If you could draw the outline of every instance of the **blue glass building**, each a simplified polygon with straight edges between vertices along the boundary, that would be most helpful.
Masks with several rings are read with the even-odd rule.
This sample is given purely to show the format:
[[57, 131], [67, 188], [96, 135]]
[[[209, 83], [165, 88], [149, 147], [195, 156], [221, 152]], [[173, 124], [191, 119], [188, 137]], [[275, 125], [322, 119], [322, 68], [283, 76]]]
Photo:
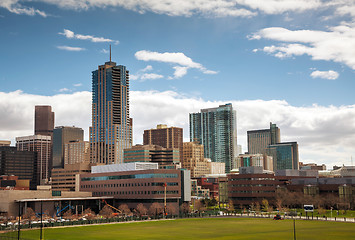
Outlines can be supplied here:
[[201, 109], [201, 113], [190, 113], [190, 142], [196, 142], [204, 146], [204, 154], [206, 158], [210, 158], [214, 162], [225, 162], [225, 170], [228, 174], [235, 166], [235, 159], [237, 151], [237, 138], [236, 115], [236, 111], [233, 110], [232, 103], [218, 106], [217, 108]]
[[123, 163], [123, 149], [132, 147], [132, 120], [129, 116], [129, 71], [127, 71], [125, 66], [121, 65], [117, 66], [115, 62], [109, 61], [104, 64], [99, 66], [98, 69], [92, 72], [92, 126], [90, 130], [91, 158], [91, 162], [108, 164], [115, 163]]

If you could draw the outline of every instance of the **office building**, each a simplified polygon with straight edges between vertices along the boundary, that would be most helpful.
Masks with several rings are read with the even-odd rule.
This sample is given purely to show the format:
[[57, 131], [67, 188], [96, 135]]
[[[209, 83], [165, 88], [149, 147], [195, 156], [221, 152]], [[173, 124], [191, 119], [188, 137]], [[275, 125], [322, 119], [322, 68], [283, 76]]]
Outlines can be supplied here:
[[266, 148], [270, 145], [272, 145], [280, 143], [281, 139], [280, 138], [280, 129], [274, 124], [270, 123], [270, 128], [268, 129], [257, 130], [247, 131], [248, 151], [249, 154], [263, 154], [266, 152]]
[[166, 148], [156, 145], [136, 145], [132, 147], [124, 150], [124, 163], [141, 162], [147, 162], [158, 163], [160, 168], [168, 169], [169, 168], [180, 168], [180, 154], [179, 149], [175, 148]]
[[52, 113], [52, 109], [51, 106], [35, 106], [35, 130], [34, 134], [36, 135], [53, 136], [53, 132], [54, 126], [55, 116], [53, 111]]
[[274, 171], [279, 170], [287, 169], [291, 169], [298, 170], [299, 168], [299, 161], [298, 146], [297, 142], [286, 142], [284, 143], [280, 143], [272, 145], [269, 145], [266, 150], [266, 154], [273, 157], [273, 165]]
[[225, 172], [228, 173], [234, 168], [235, 164], [234, 160], [237, 155], [237, 138], [236, 115], [236, 111], [233, 110], [232, 103], [218, 106], [217, 108], [201, 109], [201, 113], [190, 113], [189, 117], [190, 121], [190, 142], [196, 142], [204, 146], [204, 154], [206, 158], [210, 158], [214, 162], [225, 162]]
[[236, 166], [236, 168], [245, 167], [249, 167], [254, 166], [261, 167], [265, 170], [273, 171], [273, 157], [265, 154], [242, 154], [237, 157]]
[[223, 162], [213, 162], [209, 159], [207, 159], [207, 166], [209, 170], [209, 174], [214, 175], [221, 175], [225, 174], [225, 163]]
[[5, 175], [9, 176], [13, 175], [18, 177], [19, 180], [30, 180], [30, 189], [35, 189], [38, 183], [37, 166], [38, 160], [37, 162], [37, 157], [38, 153], [31, 151], [21, 151], [14, 147], [10, 147], [2, 146], [0, 149], [0, 175]]
[[[130, 165], [127, 167], [122, 167], [126, 171], [115, 171], [113, 168], [112, 171], [107, 171], [108, 166], [96, 166], [95, 173], [80, 174], [80, 191], [91, 191], [93, 196], [113, 196], [117, 203], [117, 205], [126, 204], [131, 208], [136, 208], [139, 203], [143, 204], [148, 208], [152, 203], [156, 202], [162, 204], [164, 203], [165, 188], [164, 186], [166, 183], [166, 198], [167, 204], [173, 206], [178, 212], [179, 207], [182, 203], [191, 201], [191, 182], [189, 170], [165, 169], [157, 169], [135, 170], [136, 164], [132, 163], [124, 163]], [[99, 171], [102, 167], [103, 171]]]
[[0, 146], [10, 146], [11, 142], [12, 141], [0, 140]]
[[210, 170], [208, 166], [208, 162], [206, 158], [204, 156], [204, 152], [203, 145], [193, 142], [184, 142], [183, 145], [183, 156], [181, 164], [182, 168], [190, 170], [192, 178], [196, 177], [200, 177], [210, 173]]
[[65, 163], [64, 168], [56, 168], [52, 170], [51, 184], [53, 192], [54, 191], [73, 191], [77, 190], [78, 192], [79, 188], [76, 185], [76, 176], [79, 174], [86, 173], [90, 173], [92, 164], [84, 162], [85, 163], [66, 164]]
[[90, 143], [87, 141], [70, 141], [70, 142], [64, 145], [64, 166], [67, 164], [85, 163], [89, 163], [90, 161]]
[[99, 69], [92, 72], [92, 127], [90, 127], [91, 161], [93, 163], [109, 164], [116, 163], [123, 163], [123, 150], [132, 147], [132, 119], [130, 119], [129, 102], [129, 72], [124, 65], [116, 65], [116, 63], [111, 61], [111, 52], [110, 54], [110, 61], [98, 67]]
[[16, 146], [19, 151], [32, 151], [37, 153], [37, 164], [36, 162], [37, 170], [37, 184], [40, 185], [47, 183], [49, 180], [51, 172], [51, 167], [52, 145], [52, 141], [51, 136], [37, 135], [31, 135], [33, 136], [17, 137], [16, 140]]
[[83, 129], [76, 127], [62, 126], [58, 126], [60, 127], [56, 127], [53, 131], [53, 168], [62, 168], [64, 167], [65, 159], [64, 161], [65, 155], [65, 145], [68, 144], [73, 141], [83, 141], [84, 133]]
[[[164, 124], [160, 124], [159, 126], [158, 124], [156, 129], [144, 130], [143, 139], [143, 144], [146, 145], [156, 145], [161, 146], [165, 148], [176, 148], [180, 150], [181, 154], [183, 150], [183, 130], [182, 128], [174, 127], [169, 127], [169, 128]], [[182, 154], [180, 157], [180, 162], [182, 159]]]

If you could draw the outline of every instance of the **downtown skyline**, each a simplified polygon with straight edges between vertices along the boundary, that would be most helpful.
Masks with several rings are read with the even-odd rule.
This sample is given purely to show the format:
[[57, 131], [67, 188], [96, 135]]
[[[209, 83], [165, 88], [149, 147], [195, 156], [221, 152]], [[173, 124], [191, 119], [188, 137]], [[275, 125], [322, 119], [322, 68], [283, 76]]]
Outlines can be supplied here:
[[1, 53], [0, 76], [0, 110], [2, 117], [0, 121], [0, 139], [5, 140], [33, 134], [34, 105], [51, 105], [56, 115], [56, 126], [65, 125], [83, 127], [88, 141], [88, 129], [91, 124], [91, 73], [99, 65], [109, 60], [108, 45], [112, 43], [112, 60], [127, 67], [130, 72], [131, 86], [131, 114], [133, 118], [134, 144], [142, 143], [143, 130], [152, 128], [160, 123], [184, 128], [184, 140], [188, 141], [188, 114], [231, 102], [237, 113], [238, 144], [247, 152], [246, 131], [267, 128], [270, 121], [280, 126], [282, 141], [298, 141], [301, 162], [325, 163], [329, 167], [335, 164], [351, 165], [350, 158], [355, 155], [355, 109], [353, 93], [355, 86], [355, 31], [354, 14], [355, 4], [350, 1], [284, 1], [280, 4], [273, 0], [260, 3], [253, 1], [220, 1], [218, 6], [211, 1], [196, 1], [194, 6], [183, 0], [171, 7], [167, 7], [167, 1], [152, 1], [143, 5], [133, 0], [123, 6], [121, 1], [104, 2], [105, 8], [100, 7], [93, 1], [67, 1], [65, 6], [56, 1], [9, 1], [0, 4]]

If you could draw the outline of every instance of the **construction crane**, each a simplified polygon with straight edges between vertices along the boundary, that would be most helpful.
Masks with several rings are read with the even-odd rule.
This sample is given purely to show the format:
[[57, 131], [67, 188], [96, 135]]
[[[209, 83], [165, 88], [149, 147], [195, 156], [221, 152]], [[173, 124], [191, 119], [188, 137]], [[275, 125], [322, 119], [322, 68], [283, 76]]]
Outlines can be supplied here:
[[57, 209], [56, 216], [59, 217], [61, 212], [62, 212], [68, 208], [70, 209], [74, 209], [74, 207], [69, 204], [70, 205], [68, 205], [62, 209], [60, 210], [59, 211], [59, 206], [57, 206]]
[[[111, 208], [115, 210], [121, 214], [122, 214], [122, 211], [114, 207], [106, 202], [107, 201], [103, 199], [102, 202], [104, 203]], [[114, 215], [117, 215], [117, 213], [114, 213]]]

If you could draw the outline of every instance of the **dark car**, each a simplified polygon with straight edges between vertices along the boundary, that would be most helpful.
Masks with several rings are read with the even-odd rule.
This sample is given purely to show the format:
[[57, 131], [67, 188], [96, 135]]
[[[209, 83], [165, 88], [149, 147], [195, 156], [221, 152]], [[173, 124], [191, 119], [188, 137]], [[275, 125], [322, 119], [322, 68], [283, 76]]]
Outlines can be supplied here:
[[276, 220], [283, 220], [280, 214], [276, 214], [278, 215], [275, 215], [273, 219]]

